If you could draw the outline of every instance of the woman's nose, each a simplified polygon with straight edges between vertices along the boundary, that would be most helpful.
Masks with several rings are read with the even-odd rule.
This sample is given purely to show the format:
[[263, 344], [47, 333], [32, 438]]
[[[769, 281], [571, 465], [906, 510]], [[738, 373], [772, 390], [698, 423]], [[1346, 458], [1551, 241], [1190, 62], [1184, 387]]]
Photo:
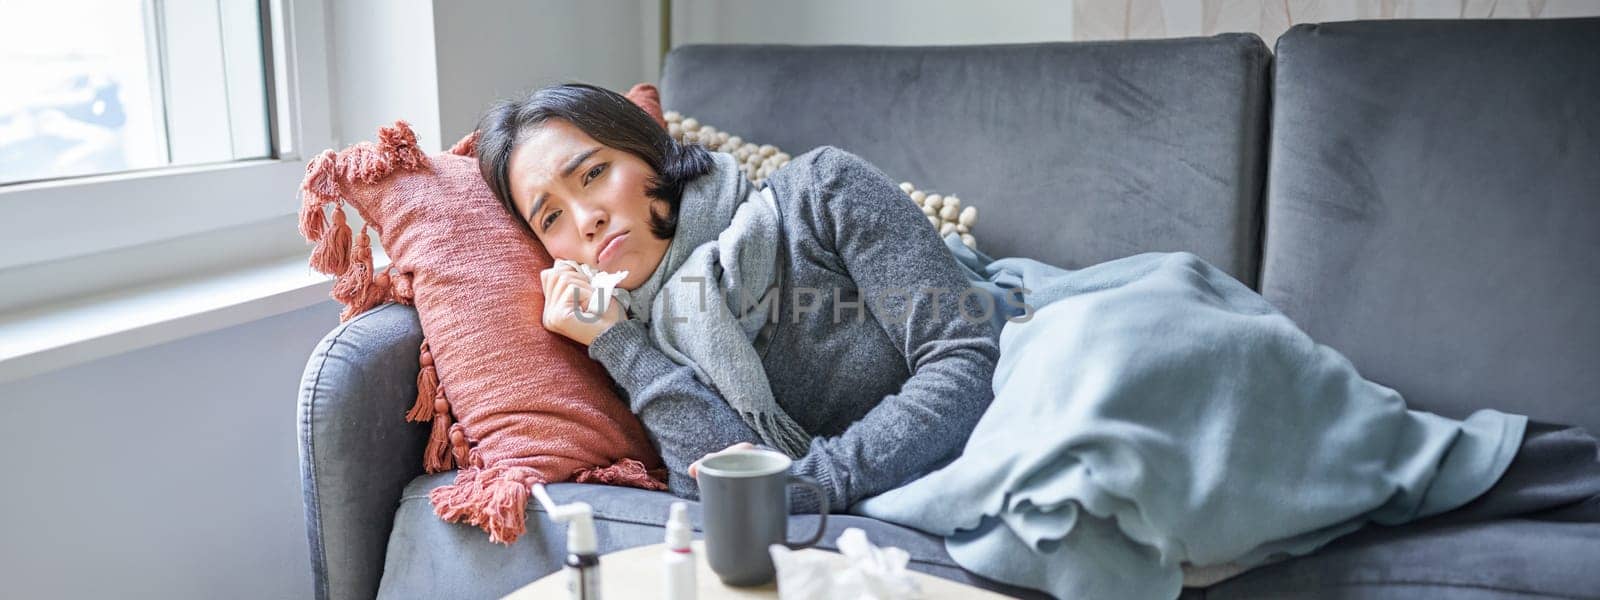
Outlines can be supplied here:
[[596, 208], [597, 209], [582, 209], [581, 217], [579, 221], [581, 227], [580, 232], [586, 237], [592, 238], [604, 229], [608, 216], [604, 210]]

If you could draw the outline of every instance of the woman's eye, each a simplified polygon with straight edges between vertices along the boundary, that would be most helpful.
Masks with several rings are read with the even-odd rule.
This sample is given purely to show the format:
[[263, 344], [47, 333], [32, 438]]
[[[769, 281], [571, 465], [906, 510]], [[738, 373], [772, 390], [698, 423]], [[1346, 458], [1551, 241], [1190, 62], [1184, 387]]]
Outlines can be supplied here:
[[547, 229], [553, 222], [554, 219], [560, 211], [559, 209], [557, 210], [553, 210], [548, 213], [544, 219], [541, 224], [542, 228]]
[[606, 165], [603, 163], [597, 165], [589, 170], [586, 174], [584, 183], [587, 184], [593, 177], [597, 177]]

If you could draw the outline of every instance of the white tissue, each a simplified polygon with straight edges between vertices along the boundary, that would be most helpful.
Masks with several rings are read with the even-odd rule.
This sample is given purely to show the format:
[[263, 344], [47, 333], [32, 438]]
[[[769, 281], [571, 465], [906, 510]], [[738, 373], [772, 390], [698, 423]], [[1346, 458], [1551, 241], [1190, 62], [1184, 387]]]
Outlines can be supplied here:
[[909, 552], [897, 547], [881, 548], [871, 544], [863, 530], [852, 527], [843, 531], [837, 541], [843, 560], [832, 554], [795, 552], [780, 543], [769, 546], [775, 567], [780, 600], [853, 599], [876, 600], [898, 600], [921, 598], [921, 589], [906, 567], [909, 561]]
[[622, 305], [622, 309], [626, 311], [631, 301], [631, 297], [627, 290], [615, 287], [630, 274], [625, 270], [614, 273], [601, 271], [591, 266], [568, 259], [556, 259], [555, 265], [569, 265], [587, 278], [593, 292], [584, 311], [585, 315], [594, 316], [604, 313], [613, 297]]

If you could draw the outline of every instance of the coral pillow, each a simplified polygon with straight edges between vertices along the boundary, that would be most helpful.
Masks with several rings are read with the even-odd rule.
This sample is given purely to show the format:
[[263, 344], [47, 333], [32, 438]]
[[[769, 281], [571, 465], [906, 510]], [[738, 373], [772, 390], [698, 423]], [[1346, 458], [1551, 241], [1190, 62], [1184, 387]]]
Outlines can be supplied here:
[[[573, 480], [665, 490], [666, 470], [638, 420], [618, 397], [604, 368], [588, 358], [585, 347], [542, 327], [543, 297], [538, 275], [554, 261], [498, 202], [481, 176], [472, 151], [476, 137], [471, 135], [446, 153], [426, 157], [404, 121], [379, 129], [377, 143], [363, 142], [339, 152], [325, 151], [310, 162], [302, 188], [301, 233], [316, 244], [310, 264], [337, 277], [332, 296], [346, 305], [341, 321], [389, 300], [416, 306], [425, 338], [421, 348], [417, 403], [405, 417], [414, 421], [431, 421], [432, 430], [423, 461], [428, 473], [461, 467], [454, 483], [434, 489], [429, 496], [439, 517], [483, 527], [494, 542], [509, 544], [525, 531], [524, 512], [532, 484]], [[366, 225], [352, 243], [341, 200], [355, 208], [377, 234], [393, 263], [382, 273], [374, 273]]]

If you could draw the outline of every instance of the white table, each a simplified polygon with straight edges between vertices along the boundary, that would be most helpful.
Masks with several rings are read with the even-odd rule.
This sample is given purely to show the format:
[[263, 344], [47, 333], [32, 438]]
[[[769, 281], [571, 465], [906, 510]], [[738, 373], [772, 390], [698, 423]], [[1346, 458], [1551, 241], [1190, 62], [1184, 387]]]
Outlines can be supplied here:
[[[666, 551], [665, 544], [656, 544], [617, 551], [601, 556], [601, 590], [603, 599], [630, 599], [647, 600], [662, 597], [662, 555]], [[697, 564], [698, 600], [743, 599], [775, 599], [779, 597], [775, 581], [764, 586], [743, 588], [725, 586], [711, 570], [706, 558], [703, 540], [694, 540], [692, 544]], [[911, 572], [927, 600], [1004, 599], [1008, 596], [918, 572]], [[565, 598], [567, 574], [562, 570], [530, 583], [501, 600], [532, 600]], [[808, 548], [798, 552], [830, 555], [842, 565], [846, 557], [836, 552]]]

